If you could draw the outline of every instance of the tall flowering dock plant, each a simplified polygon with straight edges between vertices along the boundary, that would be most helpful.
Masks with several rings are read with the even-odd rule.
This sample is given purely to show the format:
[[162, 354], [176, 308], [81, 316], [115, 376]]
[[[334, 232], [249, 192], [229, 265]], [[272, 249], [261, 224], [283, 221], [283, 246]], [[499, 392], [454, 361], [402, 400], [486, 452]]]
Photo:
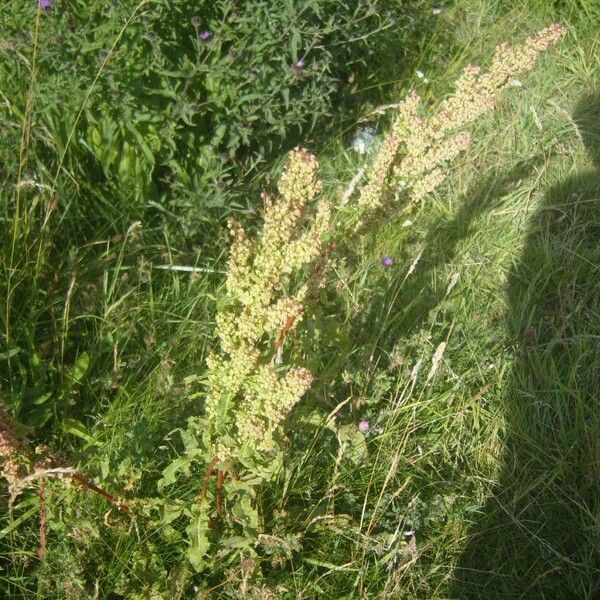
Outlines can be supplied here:
[[414, 92], [397, 105], [393, 123], [368, 169], [365, 184], [357, 190], [353, 180], [341, 204], [350, 216], [350, 227], [340, 226], [340, 214], [333, 220], [331, 203], [322, 194], [316, 158], [300, 147], [291, 152], [278, 183], [278, 196], [263, 195], [264, 207], [262, 227], [256, 236], [249, 236], [240, 224], [232, 219], [228, 225], [232, 238], [225, 289], [216, 318], [217, 345], [207, 360], [205, 415], [190, 418], [188, 430], [181, 432], [186, 451], [165, 469], [159, 490], [176, 482], [179, 472], [189, 473], [192, 462], [205, 468], [198, 503], [178, 507], [177, 514], [189, 518], [189, 559], [198, 570], [209, 567], [216, 545], [209, 521], [214, 514], [221, 520], [219, 558], [229, 551], [245, 556], [255, 554], [260, 520], [255, 507], [256, 486], [273, 479], [283, 460], [282, 440], [285, 419], [311, 386], [313, 374], [300, 365], [284, 365], [280, 355], [283, 343], [302, 320], [308, 297], [330, 256], [324, 245], [354, 228], [387, 202], [392, 195], [418, 201], [441, 184], [449, 170], [449, 164], [471, 145], [471, 135], [461, 129], [494, 108], [499, 92], [510, 85], [513, 77], [532, 68], [539, 54], [566, 33], [556, 24], [541, 31], [515, 47], [503, 44], [497, 48], [488, 71], [469, 65], [459, 77], [454, 93], [440, 103], [437, 113], [428, 117], [419, 97]]
[[238, 221], [232, 220], [227, 223], [233, 240], [229, 255], [225, 292], [216, 320], [217, 346], [207, 360], [208, 370], [204, 417], [191, 417], [187, 430], [181, 433], [187, 451], [164, 470], [159, 489], [174, 483], [179, 472], [188, 472], [193, 463], [207, 463], [197, 504], [178, 509], [178, 513], [188, 517], [189, 558], [195, 569], [202, 570], [210, 566], [213, 545], [209, 515], [216, 515], [221, 521], [223, 543], [227, 546], [227, 534], [235, 541], [232, 548], [246, 556], [254, 554], [253, 547], [259, 532], [259, 517], [254, 505], [255, 490], [258, 485], [273, 478], [282, 462], [281, 437], [283, 420], [311, 386], [312, 374], [301, 366], [282, 367], [277, 359], [285, 338], [301, 321], [314, 265], [324, 252], [324, 242], [330, 231], [330, 204], [319, 196], [322, 186], [317, 177], [318, 162], [307, 150], [297, 148], [289, 155], [278, 185], [278, 197], [263, 194], [264, 209], [262, 229], [255, 238], [250, 238]]
[[275, 199], [263, 193], [264, 215], [262, 230], [257, 239], [249, 239], [240, 224], [233, 220], [228, 223], [233, 240], [229, 256], [225, 298], [217, 319], [217, 330], [220, 346], [208, 359], [208, 392], [206, 398], [206, 412], [209, 428], [206, 440], [219, 464], [241, 458], [268, 456], [278, 451], [274, 436], [286, 416], [311, 385], [312, 374], [302, 367], [278, 368], [274, 357], [282, 341], [282, 332], [288, 333], [301, 321], [310, 277], [307, 268], [322, 255], [324, 241], [330, 230], [330, 204], [324, 199], [314, 202], [322, 188], [317, 176], [318, 164], [314, 156], [302, 149], [296, 149], [290, 155], [278, 185], [279, 196]]
[[471, 144], [471, 135], [461, 129], [494, 108], [500, 91], [510, 86], [515, 75], [524, 73], [532, 69], [540, 53], [563, 36], [567, 31], [560, 25], [552, 25], [531, 36], [523, 44], [512, 46], [504, 43], [496, 48], [489, 70], [485, 71], [474, 65], [467, 66], [457, 81], [455, 92], [440, 104], [437, 114], [428, 117], [423, 115], [423, 108], [419, 96], [414, 92], [398, 105], [395, 118], [369, 170], [367, 184], [360, 190], [358, 202], [361, 214], [367, 213], [381, 206], [385, 199], [388, 186], [395, 192], [418, 201], [438, 187], [445, 179], [449, 170], [449, 164]]

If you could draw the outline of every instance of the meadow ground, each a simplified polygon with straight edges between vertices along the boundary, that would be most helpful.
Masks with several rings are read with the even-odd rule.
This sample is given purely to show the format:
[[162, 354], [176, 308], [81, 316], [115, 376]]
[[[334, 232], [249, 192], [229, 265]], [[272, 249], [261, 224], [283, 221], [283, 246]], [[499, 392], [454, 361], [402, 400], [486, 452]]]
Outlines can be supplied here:
[[[340, 246], [318, 326], [306, 330], [315, 380], [311, 393], [290, 417], [288, 465], [279, 478], [262, 489], [258, 501], [268, 534], [261, 542], [268, 556], [270, 536], [279, 543], [268, 560], [262, 560], [262, 580], [252, 582], [242, 566], [214, 577], [194, 575], [181, 559], [181, 540], [107, 514], [103, 500], [83, 491], [53, 491], [48, 503], [48, 544], [44, 561], [38, 561], [37, 495], [22, 495], [11, 514], [0, 515], [0, 593], [9, 598], [89, 597], [130, 598], [256, 597], [261, 598], [504, 598], [591, 599], [600, 596], [600, 194], [600, 5], [594, 2], [458, 0], [444, 6], [430, 35], [421, 35], [398, 80], [374, 82], [377, 103], [393, 102], [414, 87], [426, 98], [438, 102], [467, 62], [485, 62], [500, 41], [515, 41], [554, 21], [566, 25], [569, 34], [521, 82], [516, 80], [495, 111], [473, 126], [474, 145], [453, 164], [447, 182], [417, 207], [386, 207], [378, 226]], [[175, 431], [198, 407], [206, 350], [213, 342], [215, 301], [222, 279], [225, 236], [193, 254], [146, 227], [124, 227], [122, 236], [89, 241], [55, 263], [69, 276], [44, 281], [47, 303], [57, 302], [56, 332], [39, 351], [38, 360], [6, 367], [1, 389], [7, 405], [31, 428], [52, 393], [52, 412], [42, 424], [42, 438], [101, 486], [127, 497], [151, 497], [170, 453], [178, 450]], [[347, 185], [365, 159], [347, 148], [356, 123], [345, 122], [326, 142], [304, 140], [318, 154], [326, 189], [333, 193]], [[310, 427], [312, 413], [326, 414], [342, 401], [340, 421], [353, 427], [365, 419], [370, 429], [340, 444], [330, 429]], [[18, 325], [2, 320], [6, 341], [15, 326], [34, 332], [35, 310], [25, 308]], [[29, 277], [4, 269], [3, 293], [9, 295]], [[44, 391], [21, 382], [32, 378], [27, 369], [57, 387]], [[206, 268], [192, 275], [162, 267], [182, 264]], [[60, 372], [48, 374], [44, 357], [60, 356]], [[13, 360], [10, 346], [2, 350], [2, 361]], [[82, 226], [73, 221], [67, 230], [74, 237]], [[383, 256], [394, 257], [392, 266], [381, 265]], [[384, 63], [381, 78], [395, 67]]]

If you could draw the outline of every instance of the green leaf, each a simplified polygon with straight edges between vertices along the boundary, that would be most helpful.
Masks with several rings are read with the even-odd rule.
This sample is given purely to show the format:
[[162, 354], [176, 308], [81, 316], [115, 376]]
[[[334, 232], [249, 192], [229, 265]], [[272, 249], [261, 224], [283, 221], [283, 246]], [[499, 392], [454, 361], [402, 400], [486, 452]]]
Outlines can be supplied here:
[[227, 548], [246, 548], [252, 545], [251, 540], [245, 537], [241, 536], [232, 536], [221, 541], [220, 545]]
[[294, 30], [291, 35], [290, 48], [292, 57], [292, 61], [295, 63], [298, 59], [298, 49], [301, 42], [301, 38], [300, 34], [298, 30]]
[[16, 529], [20, 525], [35, 514], [39, 510], [37, 505], [31, 508], [18, 518], [13, 521], [8, 525], [4, 529], [0, 530], [0, 539], [1, 539]]
[[333, 563], [315, 558], [311, 557], [304, 557], [303, 560], [308, 563], [317, 566], [326, 568], [335, 571], [343, 570], [344, 571], [355, 571], [358, 569], [354, 568], [348, 567], [344, 565], [337, 565]]
[[194, 453], [194, 451], [198, 449], [199, 445], [199, 441], [197, 437], [194, 433], [187, 430], [181, 430], [180, 433], [186, 452], [187, 453]]
[[46, 392], [35, 398], [31, 403], [38, 406], [43, 404], [49, 399], [52, 397], [52, 392]]
[[27, 420], [29, 425], [35, 427], [40, 427], [44, 426], [53, 415], [52, 407], [48, 405], [46, 406], [31, 412]]
[[103, 144], [102, 137], [100, 133], [96, 127], [92, 127], [90, 131], [90, 144], [92, 152], [97, 156], [100, 156], [102, 153]]
[[367, 447], [365, 438], [362, 432], [357, 427], [355, 423], [342, 425], [340, 426], [337, 433], [338, 441], [348, 458], [355, 464], [359, 464], [367, 457]]
[[161, 479], [158, 481], [157, 486], [159, 492], [162, 493], [165, 487], [176, 482], [178, 472], [183, 472], [188, 475], [193, 457], [188, 455], [180, 456], [174, 460], [163, 470]]
[[242, 526], [245, 534], [253, 540], [258, 534], [258, 524], [259, 522], [257, 510], [252, 505], [250, 496], [243, 496], [240, 501], [235, 503], [231, 511], [232, 514]]
[[152, 166], [154, 166], [155, 162], [154, 154], [146, 142], [143, 135], [129, 122], [125, 122], [125, 127], [131, 134], [135, 139], [145, 157], [147, 162]]
[[180, 505], [164, 505], [164, 511], [163, 515], [162, 522], [166, 524], [170, 524], [171, 523], [182, 515], [183, 509]]
[[208, 538], [209, 526], [209, 511], [210, 507], [207, 501], [205, 500], [193, 507], [191, 521], [189, 525], [186, 529], [189, 541], [187, 556], [194, 569], [198, 572], [203, 571], [207, 565], [205, 557], [210, 547], [210, 542]]
[[126, 180], [129, 173], [131, 169], [131, 162], [135, 160], [135, 154], [130, 145], [124, 141], [121, 153], [121, 159], [118, 166], [118, 172], [119, 176], [122, 180]]
[[216, 129], [213, 135], [211, 142], [214, 146], [215, 145], [219, 144], [223, 139], [227, 130], [227, 125], [225, 124], [220, 124]]
[[75, 419], [71, 418], [65, 418], [62, 423], [62, 428], [65, 432], [76, 436], [86, 441], [91, 445], [102, 446], [102, 444], [97, 440], [89, 433], [84, 425], [79, 421]]
[[0, 352], [0, 360], [7, 360], [11, 358], [21, 352], [21, 348], [17, 347], [14, 347], [4, 352]]
[[290, 92], [289, 88], [284, 88], [281, 90], [286, 110], [289, 109], [290, 99]]
[[90, 360], [89, 356], [87, 352], [84, 352], [78, 356], [69, 374], [70, 378], [73, 383], [79, 383], [89, 368]]

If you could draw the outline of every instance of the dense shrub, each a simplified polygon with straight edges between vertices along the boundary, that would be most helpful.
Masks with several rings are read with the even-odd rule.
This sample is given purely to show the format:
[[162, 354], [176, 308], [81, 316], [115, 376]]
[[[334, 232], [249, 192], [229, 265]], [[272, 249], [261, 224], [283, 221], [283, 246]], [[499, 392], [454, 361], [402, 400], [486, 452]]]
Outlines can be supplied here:
[[[37, 155], [47, 168], [65, 149], [71, 128], [77, 128], [66, 155], [66, 166], [84, 189], [88, 187], [113, 218], [111, 207], [116, 197], [127, 215], [152, 202], [170, 211], [189, 232], [210, 207], [241, 208], [238, 182], [246, 175], [254, 176], [266, 157], [322, 122], [340, 96], [341, 82], [367, 58], [379, 32], [391, 26], [390, 16], [385, 16], [376, 2], [318, 0], [309, 3], [292, 0], [233, 2], [229, 0], [190, 2], [178, 0], [149, 0], [136, 11], [137, 2], [54, 2], [53, 8], [40, 14], [34, 129], [38, 138]], [[5, 55], [0, 65], [0, 88], [12, 90], [17, 111], [22, 111], [30, 78], [28, 63], [34, 41], [33, 24], [35, 4], [12, 3], [5, 10]], [[77, 125], [76, 116], [97, 73], [101, 72]], [[17, 143], [20, 132], [12, 126], [11, 147]], [[95, 220], [99, 214], [97, 208], [88, 216]], [[4, 106], [4, 121], [12, 116]], [[3, 162], [15, 161], [5, 154]]]

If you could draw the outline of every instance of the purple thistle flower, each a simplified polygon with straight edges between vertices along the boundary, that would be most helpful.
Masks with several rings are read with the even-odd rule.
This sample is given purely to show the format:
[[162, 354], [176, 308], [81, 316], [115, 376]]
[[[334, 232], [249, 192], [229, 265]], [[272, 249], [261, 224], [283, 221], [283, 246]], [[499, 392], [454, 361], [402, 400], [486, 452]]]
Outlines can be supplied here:
[[358, 425], [359, 430], [363, 432], [365, 432], [369, 430], [369, 422], [366, 420], [361, 420]]
[[291, 66], [296, 69], [301, 69], [305, 67], [305, 62], [302, 58], [300, 59]]
[[384, 256], [381, 260], [381, 262], [382, 266], [386, 267], [390, 267], [394, 265], [394, 258], [390, 256]]
[[47, 11], [52, 9], [53, 7], [53, 1], [55, 0], [38, 0], [38, 8], [43, 11]]
[[209, 30], [204, 30], [198, 33], [198, 37], [201, 41], [206, 42], [208, 42], [213, 35], [213, 33]]

